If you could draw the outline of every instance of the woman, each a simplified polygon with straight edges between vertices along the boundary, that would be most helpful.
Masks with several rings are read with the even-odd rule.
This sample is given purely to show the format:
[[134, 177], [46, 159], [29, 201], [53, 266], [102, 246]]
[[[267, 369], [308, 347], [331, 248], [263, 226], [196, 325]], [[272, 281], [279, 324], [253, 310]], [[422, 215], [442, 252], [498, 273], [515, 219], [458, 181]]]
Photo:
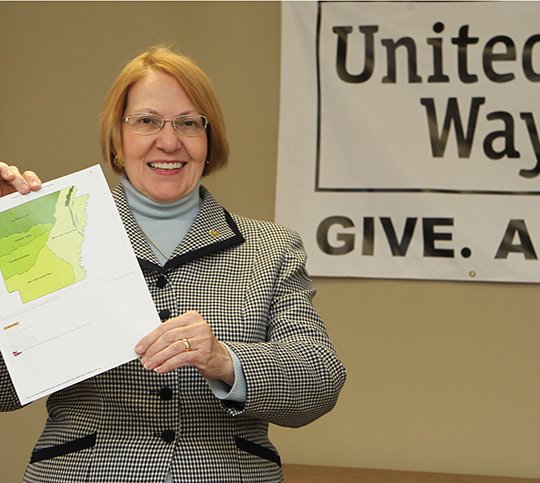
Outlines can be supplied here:
[[[158, 46], [133, 59], [114, 82], [103, 109], [101, 122], [104, 157], [122, 178], [113, 195], [161, 319], [163, 323], [137, 344], [138, 359], [51, 395], [47, 401], [48, 419], [34, 450], [25, 475], [26, 482], [259, 482], [282, 482], [279, 456], [267, 436], [269, 423], [292, 427], [303, 426], [332, 409], [345, 379], [345, 371], [311, 302], [314, 290], [305, 270], [305, 253], [298, 235], [271, 222], [256, 221], [226, 212], [201, 184], [201, 177], [225, 166], [229, 154], [221, 110], [207, 77], [190, 59]], [[0, 194], [16, 191], [23, 193], [38, 189], [42, 183], [34, 173], [0, 163]], [[18, 409], [19, 403], [2, 359], [0, 363], [1, 410]]]

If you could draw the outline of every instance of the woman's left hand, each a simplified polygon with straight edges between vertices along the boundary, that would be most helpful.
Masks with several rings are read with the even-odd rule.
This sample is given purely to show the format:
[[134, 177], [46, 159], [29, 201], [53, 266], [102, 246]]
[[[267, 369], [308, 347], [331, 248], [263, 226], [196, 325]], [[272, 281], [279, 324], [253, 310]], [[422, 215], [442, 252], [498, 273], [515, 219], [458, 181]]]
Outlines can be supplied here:
[[135, 349], [146, 369], [155, 371], [159, 373], [165, 373], [184, 366], [194, 366], [204, 378], [211, 380], [215, 379], [222, 380], [230, 386], [234, 385], [234, 368], [232, 359], [226, 347], [216, 338], [206, 320], [197, 311], [189, 311], [177, 317], [167, 320], [138, 342]]

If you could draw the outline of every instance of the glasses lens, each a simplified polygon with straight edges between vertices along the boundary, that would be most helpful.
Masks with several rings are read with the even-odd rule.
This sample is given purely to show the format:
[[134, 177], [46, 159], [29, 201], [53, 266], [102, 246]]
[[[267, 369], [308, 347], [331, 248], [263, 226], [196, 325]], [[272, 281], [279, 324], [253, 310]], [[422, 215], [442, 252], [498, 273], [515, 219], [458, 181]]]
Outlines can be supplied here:
[[160, 116], [144, 113], [139, 114], [134, 114], [130, 115], [126, 118], [129, 128], [134, 132], [140, 134], [153, 134], [159, 131], [163, 125], [163, 121]]
[[204, 116], [200, 115], [183, 115], [177, 116], [174, 120], [174, 126], [177, 131], [187, 136], [195, 136], [201, 134], [205, 129], [207, 125], [207, 120]]

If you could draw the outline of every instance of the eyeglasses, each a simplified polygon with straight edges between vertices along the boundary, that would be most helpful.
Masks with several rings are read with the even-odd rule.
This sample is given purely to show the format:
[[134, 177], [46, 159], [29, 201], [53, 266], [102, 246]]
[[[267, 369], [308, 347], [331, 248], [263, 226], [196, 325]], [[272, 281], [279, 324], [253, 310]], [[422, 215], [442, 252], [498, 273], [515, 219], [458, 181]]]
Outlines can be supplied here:
[[137, 134], [146, 135], [152, 135], [157, 133], [164, 127], [167, 122], [171, 122], [174, 129], [181, 134], [187, 136], [197, 136], [203, 133], [208, 125], [208, 121], [205, 116], [198, 114], [189, 114], [179, 115], [172, 119], [165, 119], [156, 114], [150, 113], [132, 113], [124, 117], [122, 121], [126, 123], [131, 131]]

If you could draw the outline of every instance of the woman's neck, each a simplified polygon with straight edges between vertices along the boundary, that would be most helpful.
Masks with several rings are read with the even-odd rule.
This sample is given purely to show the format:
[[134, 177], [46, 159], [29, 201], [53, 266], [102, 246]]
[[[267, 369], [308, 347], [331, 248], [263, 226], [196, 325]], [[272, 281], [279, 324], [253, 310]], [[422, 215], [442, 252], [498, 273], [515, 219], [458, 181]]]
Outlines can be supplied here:
[[125, 191], [128, 203], [132, 211], [136, 218], [140, 217], [155, 220], [166, 220], [189, 219], [193, 220], [199, 210], [201, 201], [199, 194], [199, 185], [191, 192], [177, 201], [164, 203], [155, 201], [138, 191], [124, 175], [120, 181]]
[[199, 195], [199, 187], [181, 199], [170, 203], [162, 203], [154, 201], [138, 191], [126, 177], [121, 177], [121, 183], [125, 191], [128, 204], [134, 217], [147, 239], [152, 250], [161, 264], [165, 263], [185, 236], [199, 211], [202, 201]]

